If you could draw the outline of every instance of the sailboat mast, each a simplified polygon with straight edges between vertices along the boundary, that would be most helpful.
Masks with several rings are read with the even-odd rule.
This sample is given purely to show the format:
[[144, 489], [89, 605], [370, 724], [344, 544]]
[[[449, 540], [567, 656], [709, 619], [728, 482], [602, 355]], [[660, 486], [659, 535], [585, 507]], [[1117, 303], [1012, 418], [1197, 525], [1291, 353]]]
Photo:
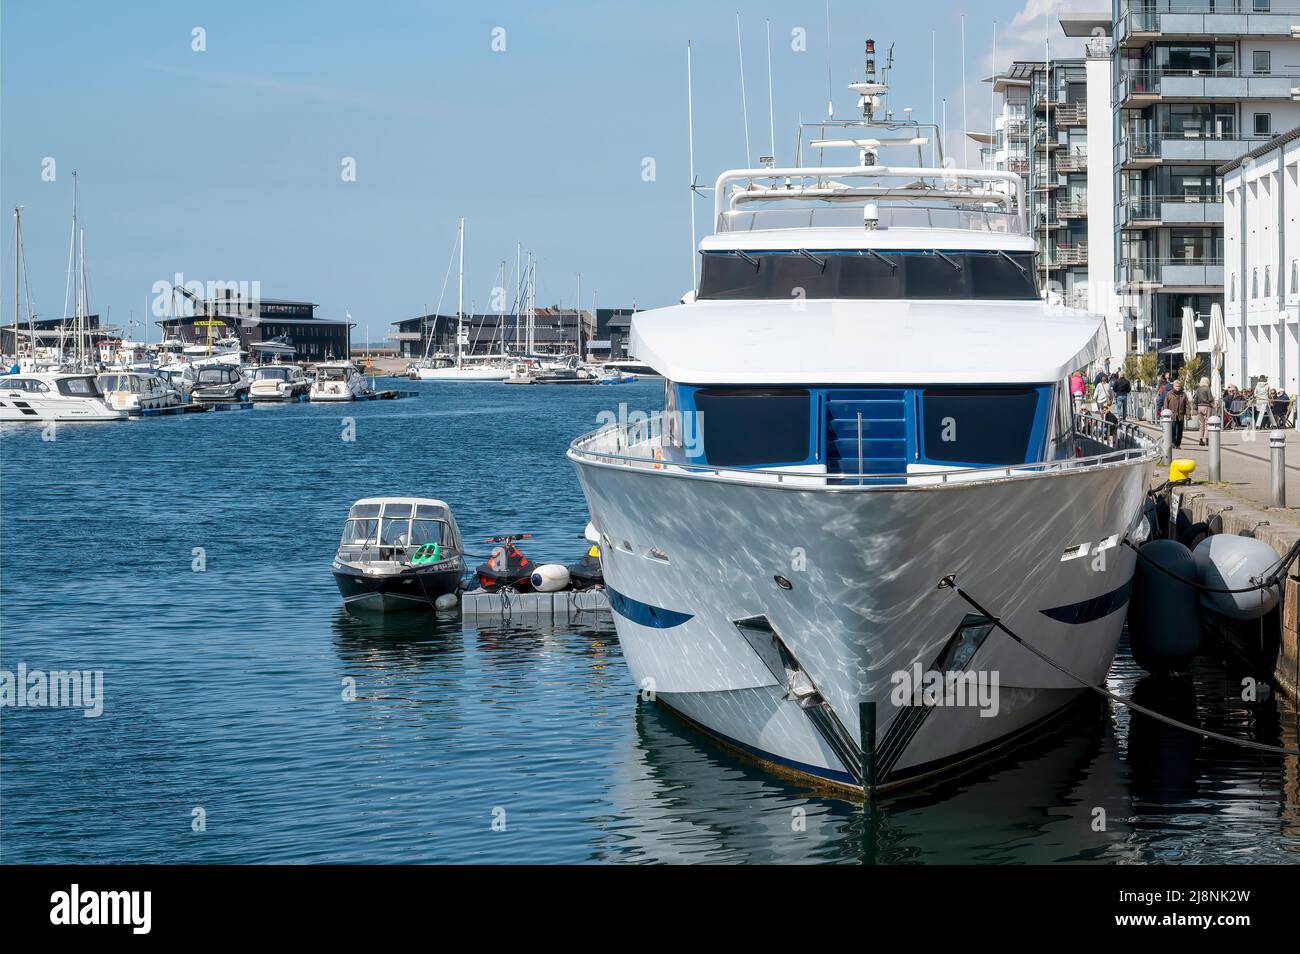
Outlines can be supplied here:
[[464, 218], [460, 217], [458, 231], [459, 251], [458, 296], [457, 329], [457, 368], [461, 367], [463, 363], [462, 336], [463, 324], [463, 290], [464, 268]]
[[85, 360], [85, 350], [83, 337], [85, 329], [86, 292], [84, 270], [84, 229], [79, 229], [78, 256], [78, 269], [79, 289], [76, 331], [76, 350], [78, 371]]
[[15, 296], [13, 332], [14, 354], [16, 359], [20, 356], [19, 340], [19, 332], [21, 285], [21, 273], [20, 244], [21, 240], [20, 221], [20, 208], [16, 206], [14, 210], [15, 228]]
[[577, 353], [579, 361], [582, 361], [583, 316], [581, 302], [581, 275], [580, 271], [577, 275]]

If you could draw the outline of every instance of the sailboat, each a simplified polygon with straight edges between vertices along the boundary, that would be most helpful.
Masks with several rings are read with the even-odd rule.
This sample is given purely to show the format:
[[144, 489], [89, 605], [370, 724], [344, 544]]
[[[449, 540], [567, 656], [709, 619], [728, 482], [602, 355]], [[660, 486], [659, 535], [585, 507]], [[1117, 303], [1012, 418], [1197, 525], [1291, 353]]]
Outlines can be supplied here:
[[458, 229], [459, 263], [456, 347], [454, 358], [450, 356], [436, 356], [415, 368], [416, 377], [420, 380], [455, 381], [503, 381], [512, 374], [509, 367], [465, 356], [465, 346], [468, 342], [468, 334], [464, 328], [463, 295], [464, 271], [464, 218], [460, 217]]

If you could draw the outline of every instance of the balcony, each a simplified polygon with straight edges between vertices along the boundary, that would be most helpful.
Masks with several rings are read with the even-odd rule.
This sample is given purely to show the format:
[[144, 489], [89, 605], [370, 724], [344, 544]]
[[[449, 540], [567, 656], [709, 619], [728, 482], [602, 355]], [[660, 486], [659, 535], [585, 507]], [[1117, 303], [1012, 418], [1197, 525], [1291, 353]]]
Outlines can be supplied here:
[[1029, 131], [1029, 124], [1027, 119], [1019, 118], [1021, 119], [1010, 119], [1005, 124], [1005, 132], [1008, 139], [1010, 140], [1027, 138]]
[[1289, 69], [1266, 73], [1232, 70], [1180, 70], [1137, 69], [1122, 72], [1115, 87], [1116, 100], [1121, 103], [1150, 102], [1167, 98], [1183, 101], [1241, 99], [1262, 100], [1267, 99], [1290, 100], [1294, 90], [1300, 89], [1300, 71]]
[[1192, 130], [1177, 132], [1146, 132], [1129, 130], [1116, 146], [1116, 160], [1119, 165], [1129, 167], [1151, 166], [1164, 162], [1194, 162], [1210, 164], [1219, 164], [1236, 158], [1270, 138], [1222, 138]]
[[1009, 158], [1006, 163], [1008, 171], [1014, 172], [1022, 175], [1027, 174], [1029, 166], [1028, 158], [1018, 156]]
[[1164, 225], [1197, 225], [1222, 224], [1224, 219], [1222, 197], [1217, 195], [1204, 195], [1185, 194], [1181, 195], [1145, 196], [1124, 199], [1119, 205], [1119, 220], [1122, 228], [1148, 228]]
[[1077, 149], [1057, 156], [1056, 168], [1059, 173], [1072, 173], [1086, 171], [1088, 162], [1087, 150]]
[[1071, 200], [1058, 200], [1057, 207], [1057, 214], [1060, 219], [1065, 220], [1086, 218], [1088, 214], [1087, 201], [1083, 198]]
[[1085, 101], [1061, 105], [1055, 114], [1055, 122], [1058, 127], [1085, 126], [1087, 121], [1087, 106]]
[[1081, 266], [1088, 265], [1088, 246], [1083, 243], [1074, 245], [1059, 245], [1052, 249], [1048, 259], [1048, 267], [1055, 268]]
[[1223, 286], [1223, 258], [1192, 258], [1186, 257], [1164, 258], [1126, 257], [1119, 262], [1120, 279], [1121, 285], [1151, 285], [1193, 287], [1208, 287]]
[[1115, 25], [1115, 42], [1121, 46], [1134, 46], [1159, 38], [1166, 39], [1214, 36], [1222, 38], [1233, 37], [1290, 37], [1290, 28], [1300, 10], [1299, 0], [1156, 0], [1140, 3], [1141, 9], [1129, 9], [1122, 12]]

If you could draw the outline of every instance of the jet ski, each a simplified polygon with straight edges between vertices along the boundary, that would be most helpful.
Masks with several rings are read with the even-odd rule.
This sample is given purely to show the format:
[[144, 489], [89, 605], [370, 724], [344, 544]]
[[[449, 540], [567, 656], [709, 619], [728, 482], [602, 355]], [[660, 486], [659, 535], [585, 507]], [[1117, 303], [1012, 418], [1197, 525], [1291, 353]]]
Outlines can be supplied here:
[[592, 543], [582, 560], [567, 567], [571, 584], [574, 589], [581, 590], [589, 589], [604, 583], [600, 559], [600, 552], [598, 544]]
[[515, 545], [516, 540], [531, 538], [532, 534], [511, 534], [487, 538], [485, 542], [499, 544], [486, 561], [476, 568], [476, 579], [482, 590], [495, 591], [509, 588], [522, 592], [532, 590], [531, 576], [534, 569], [534, 563], [523, 555]]

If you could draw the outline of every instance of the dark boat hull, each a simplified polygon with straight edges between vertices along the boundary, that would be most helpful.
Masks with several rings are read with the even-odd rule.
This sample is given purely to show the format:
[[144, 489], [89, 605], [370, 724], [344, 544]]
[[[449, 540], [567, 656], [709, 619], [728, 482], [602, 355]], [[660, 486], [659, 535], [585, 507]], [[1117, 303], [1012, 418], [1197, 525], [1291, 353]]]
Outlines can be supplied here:
[[367, 574], [347, 564], [335, 562], [333, 573], [345, 605], [348, 609], [382, 612], [431, 609], [439, 597], [457, 591], [463, 574], [463, 566], [458, 561], [456, 566], [424, 567], [406, 567], [396, 572], [380, 574]]

